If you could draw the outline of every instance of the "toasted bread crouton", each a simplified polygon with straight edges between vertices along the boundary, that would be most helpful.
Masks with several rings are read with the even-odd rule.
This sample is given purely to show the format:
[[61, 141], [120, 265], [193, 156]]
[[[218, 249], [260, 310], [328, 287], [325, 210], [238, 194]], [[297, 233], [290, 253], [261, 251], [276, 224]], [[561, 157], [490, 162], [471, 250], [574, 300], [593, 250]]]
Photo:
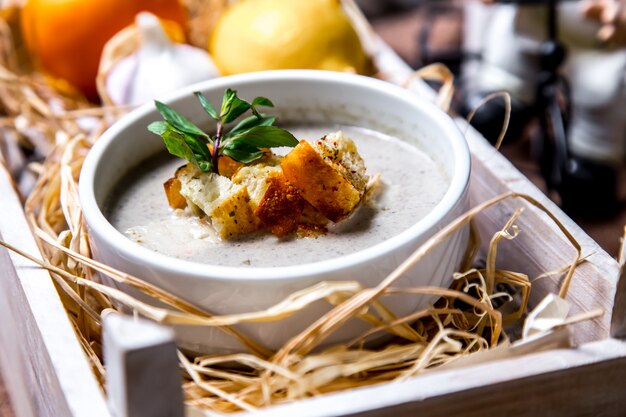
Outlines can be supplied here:
[[275, 172], [281, 173], [280, 166], [274, 163], [267, 163], [262, 162], [243, 166], [235, 173], [231, 179], [234, 183], [244, 185], [248, 190], [251, 199], [250, 203], [253, 210], [256, 210], [264, 195], [269, 185], [265, 180], [270, 173]]
[[230, 178], [243, 166], [243, 164], [234, 160], [229, 157], [225, 156], [221, 156], [218, 161], [218, 170], [221, 175]]
[[177, 177], [181, 184], [180, 194], [189, 201], [200, 208], [208, 217], [220, 237], [226, 239], [239, 235], [254, 232], [259, 228], [259, 220], [253, 213], [247, 188], [240, 184], [234, 184], [229, 178], [213, 173], [204, 173], [192, 164], [188, 164], [185, 169], [177, 171]]
[[325, 230], [330, 220], [327, 218], [320, 212], [309, 203], [305, 201], [304, 207], [299, 221], [300, 224], [307, 226]]
[[364, 161], [358, 152], [356, 145], [353, 140], [345, 136], [342, 131], [337, 131], [329, 134], [316, 141], [313, 146], [323, 159], [335, 169], [361, 193], [365, 191], [368, 182], [368, 178]]
[[168, 202], [171, 208], [176, 209], [183, 209], [187, 206], [187, 202], [185, 198], [180, 194], [181, 186], [180, 180], [176, 177], [172, 177], [163, 184]]
[[180, 181], [178, 177], [180, 172], [190, 168], [185, 165], [181, 165], [176, 171], [174, 177], [170, 178], [163, 184], [167, 199], [169, 204], [171, 208], [176, 209], [183, 209], [188, 206], [188, 203], [184, 196], [180, 193], [181, 187]]
[[328, 232], [327, 226], [330, 220], [306, 201], [298, 224], [296, 232], [299, 237], [316, 237], [324, 234]]
[[268, 187], [264, 195], [255, 212], [262, 222], [269, 227], [272, 233], [277, 236], [284, 236], [293, 232], [297, 229], [298, 225], [305, 202], [299, 191], [287, 181], [282, 173], [272, 172], [266, 179]]
[[259, 229], [259, 219], [254, 214], [249, 204], [250, 199], [246, 187], [240, 187], [237, 191], [225, 199], [215, 207], [210, 216], [213, 225], [222, 239], [227, 239], [239, 235], [250, 233]]
[[[229, 157], [222, 154], [218, 160], [218, 170], [219, 174], [228, 178], [231, 178], [237, 171], [240, 168], [245, 165], [243, 163], [236, 161]], [[212, 153], [213, 151], [213, 144], [208, 144], [209, 151]]]
[[188, 164], [177, 171], [175, 178], [168, 180], [165, 187], [170, 205], [177, 208], [186, 207], [201, 216], [206, 215], [221, 238], [225, 239], [256, 231], [262, 227], [268, 228], [274, 235], [283, 236], [294, 232], [308, 236], [324, 233], [329, 220], [337, 222], [349, 216], [363, 198], [367, 182], [364, 163], [356, 150], [355, 144], [340, 131], [329, 135], [312, 144], [302, 140], [285, 158], [269, 152], [253, 164], [245, 165], [229, 161], [227, 170], [229, 176], [203, 172], [193, 164]]
[[354, 143], [340, 132], [327, 136], [316, 143], [315, 147], [303, 140], [290, 152], [283, 159], [281, 166], [286, 179], [300, 191], [305, 200], [318, 210], [326, 217], [335, 223], [349, 216], [359, 203], [364, 192], [367, 180], [364, 163], [356, 151]]
[[270, 159], [265, 162], [243, 167], [233, 176], [233, 182], [245, 185], [251, 197], [251, 204], [255, 214], [260, 220], [274, 235], [283, 236], [295, 231], [298, 225], [305, 202], [298, 190], [286, 181], [279, 165], [281, 159]]

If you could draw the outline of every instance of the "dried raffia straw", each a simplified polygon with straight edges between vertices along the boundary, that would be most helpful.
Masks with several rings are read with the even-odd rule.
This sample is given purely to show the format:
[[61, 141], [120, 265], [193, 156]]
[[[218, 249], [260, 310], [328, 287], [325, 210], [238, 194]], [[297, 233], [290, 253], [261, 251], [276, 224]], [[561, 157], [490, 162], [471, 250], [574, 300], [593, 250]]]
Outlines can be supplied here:
[[[362, 386], [381, 381], [406, 378], [434, 365], [444, 363], [475, 348], [483, 348], [494, 345], [497, 341], [501, 327], [499, 314], [490, 304], [485, 279], [479, 280], [482, 296], [478, 300], [461, 291], [433, 288], [395, 289], [389, 286], [394, 281], [391, 276], [382, 283], [387, 287], [377, 289], [380, 295], [406, 293], [423, 294], [436, 294], [461, 300], [490, 315], [473, 314], [475, 320], [465, 320], [466, 331], [443, 327], [448, 316], [456, 314], [448, 308], [431, 310], [431, 317], [439, 331], [427, 340], [407, 346], [391, 345], [383, 349], [384, 353], [394, 352], [386, 357], [397, 359], [390, 362], [381, 361], [381, 356], [375, 351], [361, 349], [344, 351], [331, 349], [319, 355], [305, 355], [301, 352], [287, 354], [289, 361], [279, 354], [271, 358], [273, 366], [264, 368], [257, 378], [251, 378], [245, 389], [241, 388], [242, 380], [232, 383], [238, 386], [237, 393], [245, 392], [247, 398], [253, 398], [252, 404], [268, 404], [314, 394], [321, 385], [327, 391], [336, 383], [340, 386]], [[212, 321], [182, 314], [176, 315], [134, 301], [125, 294], [97, 283], [74, 276], [68, 276], [72, 281], [115, 297], [119, 301], [125, 302], [156, 320], [163, 321], [216, 325], [235, 322], [243, 317], [222, 317]], [[209, 390], [203, 376], [215, 373], [204, 358], [205, 367], [186, 368], [196, 386], [220, 398], [209, 403], [223, 411], [242, 409], [244, 403], [248, 408], [249, 402], [234, 401], [230, 394], [220, 395], [224, 390], [213, 387]], [[471, 217], [488, 207], [510, 197], [520, 197], [541, 208], [540, 204], [526, 196], [510, 193], [489, 201], [473, 210], [442, 231], [417, 251], [413, 259], [424, 253], [469, 221]], [[487, 318], [490, 326], [481, 326], [490, 328], [491, 342], [470, 330], [479, 328], [478, 323], [484, 322]], [[314, 371], [300, 363], [308, 358], [316, 358], [313, 362], [329, 364]], [[295, 379], [284, 376], [298, 369], [308, 369], [304, 374]], [[353, 375], [368, 375], [368, 371], [377, 377], [373, 380], [365, 376], [352, 380]], [[43, 264], [47, 268], [68, 278], [67, 273]], [[506, 231], [513, 226], [511, 220], [498, 235], [506, 235]], [[325, 317], [334, 315], [347, 303], [343, 303]], [[360, 290], [353, 298], [361, 294], [372, 295], [371, 290]], [[488, 258], [495, 256], [496, 250], [490, 249]], [[388, 326], [398, 325], [402, 320], [389, 322]], [[222, 360], [234, 361], [239, 358], [231, 356]], [[491, 247], [497, 245], [499, 239], [492, 239]], [[268, 317], [275, 314], [275, 308], [267, 312]], [[260, 319], [260, 313], [246, 318]], [[353, 311], [362, 311], [362, 307], [352, 307]], [[458, 342], [459, 337], [465, 338], [466, 343]], [[346, 364], [347, 355], [354, 361]], [[348, 287], [344, 287], [339, 290], [344, 293]], [[574, 240], [572, 245], [580, 250]], [[197, 406], [203, 401], [193, 401]], [[347, 383], [345, 378], [350, 378], [351, 384]], [[420, 318], [415, 316], [404, 321]], [[276, 366], [283, 367], [278, 373]], [[568, 288], [565, 281], [562, 288]], [[197, 359], [200, 365], [204, 359]], [[248, 359], [243, 364], [250, 365]], [[467, 280], [469, 275], [461, 276]], [[69, 249], [64, 250], [71, 255]], [[78, 260], [82, 257], [74, 255]]]
[[[434, 247], [457, 232], [462, 227], [469, 223], [473, 218], [484, 210], [501, 202], [506, 199], [514, 197], [521, 198], [545, 212], [553, 221], [573, 245], [576, 250], [576, 257], [567, 272], [562, 284], [559, 295], [564, 298], [567, 292], [577, 264], [582, 255], [582, 250], [579, 243], [554, 215], [535, 199], [527, 195], [513, 192], [509, 192], [500, 196], [495, 197], [475, 207], [449, 224], [427, 241], [376, 287], [363, 291], [331, 311], [317, 321], [301, 334], [293, 339], [277, 353], [277, 358], [283, 359], [293, 353], [304, 355], [318, 345], [334, 330], [342, 325], [356, 312], [378, 297], [392, 284], [396, 281]], [[500, 332], [500, 328], [496, 326], [495, 331]]]
[[454, 94], [454, 77], [449, 68], [440, 63], [434, 63], [419, 69], [410, 75], [402, 85], [407, 89], [416, 78], [427, 80], [437, 81], [443, 83], [439, 91], [436, 103], [439, 108], [446, 112], [450, 111], [452, 101]]
[[502, 143], [507, 132], [510, 121], [511, 113], [511, 97], [509, 93], [504, 91], [492, 93], [482, 98], [479, 102], [471, 111], [468, 115], [466, 119], [468, 124], [466, 130], [480, 108], [488, 102], [496, 98], [500, 97], [504, 100], [505, 106], [505, 113], [503, 121], [503, 126], [494, 146], [497, 149], [499, 149]]
[[[42, 241], [88, 268], [96, 271], [121, 284], [127, 285], [141, 292], [150, 297], [177, 309], [181, 311], [192, 314], [200, 320], [205, 319], [210, 320], [211, 314], [189, 303], [184, 300], [161, 289], [151, 284], [130, 275], [126, 274], [81, 254], [71, 250], [52, 239], [41, 229], [40, 230], [35, 224], [34, 228], [36, 236]], [[227, 333], [238, 339], [253, 352], [261, 356], [267, 356], [271, 353], [266, 348], [256, 343], [236, 330], [231, 328], [227, 324], [216, 325]], [[124, 297], [125, 294], [116, 289], [88, 281], [81, 280], [77, 282], [85, 286], [101, 290], [96, 292], [100, 294], [104, 293], [110, 297], [114, 294]], [[163, 314], [155, 313], [153, 319], [157, 320], [157, 316], [161, 317]], [[137, 302], [137, 308], [143, 308], [143, 303]], [[113, 292], [110, 294], [106, 294], [108, 287]], [[150, 307], [146, 307], [148, 311], [153, 311]], [[75, 276], [75, 280], [81, 277]]]
[[207, 383], [201, 378], [199, 373], [194, 371], [191, 367], [191, 363], [187, 359], [181, 352], [178, 352], [178, 358], [181, 363], [198, 387], [199, 387], [208, 392], [229, 402], [245, 411], [253, 411], [257, 408], [243, 400], [239, 399], [236, 395], [233, 395], [217, 387], [213, 384]]
[[[316, 286], [299, 293], [318, 299], [311, 295], [334, 284], [337, 293], [354, 293], [353, 297], [340, 304], [317, 322], [336, 327], [336, 317], [343, 318], [347, 307], [353, 316], [362, 312], [378, 297], [397, 295], [435, 294], [447, 299], [447, 306], [405, 318], [388, 319], [386, 325], [378, 325], [377, 331], [418, 319], [418, 323], [413, 325], [424, 337], [418, 342], [402, 340], [377, 350], [369, 350], [361, 348], [335, 347], [314, 355], [309, 354], [311, 331], [306, 330], [294, 340], [303, 342], [303, 347], [288, 345], [267, 361], [257, 356], [256, 369], [245, 381], [238, 377], [240, 370], [214, 369], [214, 365], [240, 361], [242, 365], [251, 366], [250, 354], [196, 359], [194, 367], [186, 364], [185, 369], [195, 384], [191, 389], [205, 391], [204, 397], [194, 390], [194, 405], [211, 404], [212, 409], [220, 411], [233, 411], [253, 408], [318, 394], [322, 388], [324, 392], [332, 391], [334, 386], [343, 388], [368, 385], [388, 380], [405, 379], [438, 364], [447, 363], [457, 357], [497, 344], [501, 336], [502, 315], [493, 307], [485, 278], [470, 284], [472, 275], [482, 276], [485, 272], [470, 271], [457, 277], [464, 290], [433, 288], [394, 288], [390, 286], [403, 270], [470, 221], [473, 216], [507, 198], [516, 197], [522, 198], [545, 211], [541, 205], [529, 197], [510, 192], [482, 204], [454, 222], [432, 238], [423, 246], [400, 268], [374, 289], [362, 289], [353, 283], [330, 283]], [[248, 321], [273, 320], [295, 310], [289, 299], [282, 303], [284, 311], [275, 306], [263, 312], [257, 312], [246, 315], [216, 316], [209, 319], [187, 312], [178, 313], [147, 305], [116, 289], [71, 274], [45, 262], [38, 262], [42, 266], [72, 282], [112, 297], [144, 315], [161, 322], [216, 326]], [[473, 308], [463, 311], [450, 307], [454, 300], [460, 300]], [[94, 263], [66, 248], [62, 250], [80, 262]], [[506, 236], [520, 212], [496, 235]], [[492, 239], [487, 262], [497, 254], [494, 248], [500, 239]], [[211, 384], [206, 378], [219, 372], [219, 385]], [[470, 287], [480, 287], [478, 298], [470, 295]], [[569, 234], [565, 232], [580, 256], [580, 248]], [[329, 329], [320, 325], [322, 334], [329, 335]], [[564, 291], [571, 276], [567, 274], [563, 284]], [[234, 374], [231, 381], [223, 381], [230, 372]], [[199, 401], [207, 396], [212, 397], [210, 402]], [[459, 314], [466, 320], [450, 319]], [[299, 304], [298, 295], [289, 298]], [[563, 231], [563, 226], [554, 219]], [[497, 270], [489, 273], [499, 274]]]
[[[497, 243], [503, 238], [510, 240], [514, 239], [520, 231], [517, 228], [514, 223], [521, 214], [524, 208], [518, 208], [513, 214], [501, 231], [495, 233], [491, 241], [489, 248], [489, 253], [485, 276], [486, 282], [486, 290], [489, 294], [493, 292], [495, 285], [495, 271], [496, 267], [495, 262], [497, 247]], [[509, 229], [513, 229], [513, 233], [509, 233]]]
[[[121, 306], [161, 323], [215, 327], [241, 342], [247, 350], [234, 354], [191, 357], [178, 353], [185, 380], [183, 385], [186, 403], [190, 406], [221, 413], [258, 409], [270, 405], [347, 389], [409, 378], [472, 353], [483, 351], [508, 342], [503, 326], [519, 323], [527, 309], [530, 280], [523, 273], [497, 269], [497, 247], [502, 239], [514, 239], [518, 232], [514, 223], [522, 213], [518, 210], [489, 241], [485, 268], [474, 268], [480, 238], [473, 228], [465, 256], [450, 288], [419, 287], [403, 288], [393, 286], [403, 274], [433, 248], [471, 224], [471, 220], [488, 208], [508, 199], [519, 198], [547, 213], [576, 249], [577, 255], [572, 264], [561, 271], [564, 275], [559, 295], [565, 296], [575, 268], [581, 260], [581, 247], [556, 218], [536, 200], [522, 194], [508, 193], [481, 204], [448, 225], [424, 244], [375, 288], [363, 288], [348, 276], [344, 282], [326, 282], [301, 290], [265, 310], [222, 316], [214, 315], [158, 287], [93, 260], [77, 194], [77, 179], [85, 156], [102, 131], [129, 109], [110, 106], [95, 106], [74, 95], [57, 91], [40, 74], [20, 73], [11, 63], [11, 44], [0, 43], [0, 103], [7, 116], [1, 120], [0, 129], [13, 132], [22, 145], [27, 145], [48, 158], [37, 169], [39, 177], [25, 204], [25, 212], [43, 256], [43, 262], [20, 252], [4, 241], [0, 244], [23, 255], [50, 271], [81, 343], [100, 382], [105, 381], [100, 344], [100, 313], [107, 309], [121, 310]], [[238, 331], [233, 325], [281, 320], [319, 300], [327, 300], [330, 310], [277, 351], [270, 350]], [[386, 304], [387, 297], [422, 297], [426, 295], [440, 297], [433, 306], [398, 318]], [[353, 317], [368, 323], [370, 327], [348, 344], [322, 347], [321, 343]], [[453, 91], [451, 76], [442, 65], [434, 65], [414, 75], [443, 81], [438, 104], [448, 111]], [[140, 291], [145, 297], [141, 301], [116, 288], [97, 281], [100, 276]], [[204, 22], [214, 18], [202, 0], [185, 0], [190, 10], [202, 10]], [[206, 39], [207, 34], [198, 23], [196, 39]], [[160, 301], [166, 307], [156, 307], [145, 302], [145, 298]], [[497, 292], [498, 284], [507, 284], [512, 292]], [[226, 6], [226, 0], [215, 0], [220, 10]], [[355, 12], [353, 1], [345, 1], [344, 5]], [[378, 340], [376, 347], [368, 344], [374, 339]], [[380, 342], [380, 336], [386, 334], [386, 342]]]
[[[551, 271], [544, 272], [530, 280], [532, 282], [542, 279], [548, 278], [561, 275], [567, 272], [571, 265], [568, 264]], [[590, 252], [584, 256], [579, 259], [577, 266], [588, 261], [590, 257], [591, 257], [597, 252]]]

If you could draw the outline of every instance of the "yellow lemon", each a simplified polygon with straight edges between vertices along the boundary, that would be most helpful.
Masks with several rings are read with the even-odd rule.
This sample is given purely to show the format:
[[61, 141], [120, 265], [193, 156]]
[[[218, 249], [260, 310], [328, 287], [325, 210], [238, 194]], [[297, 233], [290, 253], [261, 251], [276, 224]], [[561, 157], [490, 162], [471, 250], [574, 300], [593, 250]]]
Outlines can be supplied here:
[[318, 69], [364, 73], [368, 71], [369, 61], [362, 47], [358, 36], [341, 6], [340, 0], [241, 0], [225, 11], [220, 18], [209, 42], [209, 50], [217, 66], [223, 75], [274, 69]]

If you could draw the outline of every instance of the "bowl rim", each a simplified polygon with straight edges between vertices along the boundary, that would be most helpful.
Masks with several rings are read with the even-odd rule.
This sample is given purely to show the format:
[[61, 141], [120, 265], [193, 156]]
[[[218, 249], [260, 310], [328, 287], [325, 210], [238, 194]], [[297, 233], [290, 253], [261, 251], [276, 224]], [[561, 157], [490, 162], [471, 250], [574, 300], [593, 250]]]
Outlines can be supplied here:
[[317, 70], [274, 70], [226, 76], [205, 81], [178, 90], [160, 99], [167, 104], [188, 97], [194, 90], [219, 89], [247, 84], [281, 81], [333, 82], [371, 89], [374, 93], [393, 95], [418, 108], [440, 125], [451, 145], [455, 163], [455, 174], [451, 177], [450, 186], [441, 201], [424, 217], [401, 233], [368, 248], [335, 258], [300, 265], [269, 267], [243, 267], [223, 266], [184, 260], [159, 253], [133, 242], [116, 229], [105, 217], [96, 200], [94, 181], [103, 155], [109, 146], [127, 127], [148, 114], [156, 111], [151, 102], [144, 104], [127, 114], [107, 129], [90, 149], [82, 166], [79, 182], [79, 198], [85, 222], [92, 233], [116, 252], [124, 254], [124, 258], [145, 265], [146, 269], [156, 269], [179, 276], [184, 275], [213, 280], [278, 280], [302, 278], [328, 273], [366, 263], [385, 254], [390, 253], [417, 238], [435, 226], [461, 202], [469, 184], [471, 166], [469, 149], [466, 140], [453, 119], [428, 100], [389, 82], [359, 75]]

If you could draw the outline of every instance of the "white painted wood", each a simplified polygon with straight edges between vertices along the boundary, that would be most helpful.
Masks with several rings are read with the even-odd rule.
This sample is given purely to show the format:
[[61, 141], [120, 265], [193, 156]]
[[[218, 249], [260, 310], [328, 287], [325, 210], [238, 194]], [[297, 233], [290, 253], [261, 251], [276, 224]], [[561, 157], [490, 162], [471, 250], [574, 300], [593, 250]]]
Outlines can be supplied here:
[[[3, 376], [17, 416], [56, 417], [60, 416], [87, 417], [110, 417], [104, 399], [48, 273], [19, 256], [2, 249], [0, 253], [0, 269], [2, 276], [0, 283], [2, 322], [0, 329], [0, 357]], [[34, 256], [40, 257], [39, 252], [25, 219], [20, 201], [14, 190], [9, 174], [0, 164], [0, 234], [3, 240]]]
[[103, 316], [103, 339], [104, 361], [107, 365], [107, 388], [109, 408], [113, 417], [183, 417], [182, 377], [179, 369], [173, 330], [167, 327], [158, 325], [145, 319], [135, 318], [107, 312]]
[[[620, 266], [620, 278], [617, 289], [612, 313], [611, 332], [613, 337], [624, 339], [626, 338], [626, 257], [626, 242], [622, 242], [619, 253], [618, 258]], [[625, 227], [625, 234], [626, 232], [626, 225]]]
[[246, 415], [257, 417], [321, 417], [374, 416], [381, 417], [426, 416], [578, 416], [623, 416], [626, 409], [626, 379], [624, 373], [626, 362], [626, 343], [612, 339], [587, 344], [577, 349], [560, 349], [527, 355], [518, 358], [494, 361], [490, 363], [445, 371], [431, 371], [405, 382], [390, 383], [336, 394], [330, 394], [313, 399], [273, 407]]
[[626, 274], [622, 271], [616, 292], [612, 313], [611, 330], [611, 336], [622, 339], [626, 339]]
[[[28, 379], [32, 377], [24, 359], [25, 354], [23, 353], [25, 338], [21, 337], [24, 333], [20, 327], [25, 326], [25, 321], [17, 317], [27, 319], [29, 312], [21, 309], [27, 309], [27, 303], [21, 292], [17, 291], [15, 284], [18, 279], [7, 251], [0, 251], [0, 269], [1, 273], [0, 284], [0, 315], [3, 319], [0, 328], [0, 348], [2, 352], [0, 356], [0, 370], [2, 370], [6, 389], [11, 399], [14, 411], [18, 416], [29, 417], [35, 417], [33, 405], [29, 398], [29, 386]], [[43, 351], [41, 355], [47, 355]]]
[[[472, 205], [508, 191], [515, 191], [532, 196], [554, 213], [582, 246], [584, 256], [589, 255], [588, 261], [578, 266], [566, 299], [572, 304], [570, 314], [574, 315], [597, 308], [602, 308], [606, 311], [602, 317], [575, 325], [574, 336], [577, 343], [593, 341], [609, 337], [614, 299], [616, 295], [619, 276], [619, 268], [616, 261], [610, 256], [544, 194], [521, 174], [514, 166], [473, 129], [469, 129], [466, 135], [472, 151], [472, 174], [470, 200]], [[504, 224], [517, 207], [525, 207], [525, 212], [517, 222], [521, 232], [515, 240], [501, 243], [499, 252], [499, 267], [526, 273], [533, 279], [544, 273], [557, 270], [572, 262], [576, 252], [567, 239], [544, 213], [522, 200], [517, 199], [507, 201], [478, 217], [476, 222], [481, 236], [490, 236]], [[534, 306], [547, 292], [557, 292], [560, 285], [560, 275], [534, 280], [531, 302]], [[465, 122], [459, 122], [464, 130]]]

